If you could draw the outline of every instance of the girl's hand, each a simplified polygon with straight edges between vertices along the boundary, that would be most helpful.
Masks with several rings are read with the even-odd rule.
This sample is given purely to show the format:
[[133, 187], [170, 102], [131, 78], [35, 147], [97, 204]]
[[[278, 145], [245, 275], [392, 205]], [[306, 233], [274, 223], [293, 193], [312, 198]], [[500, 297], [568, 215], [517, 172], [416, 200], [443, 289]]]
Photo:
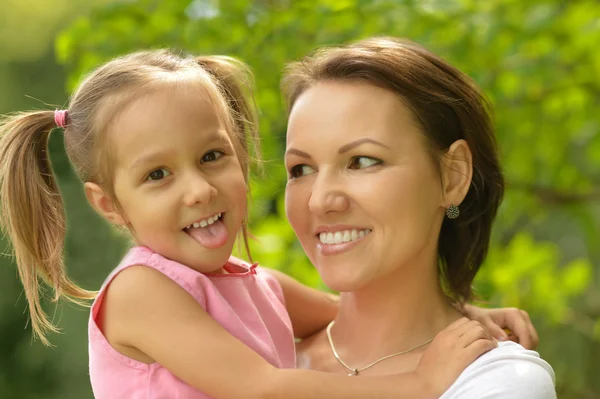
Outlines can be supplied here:
[[464, 370], [468, 366], [482, 354], [497, 347], [497, 343], [480, 322], [462, 318], [453, 323], [436, 335], [434, 339], [423, 355], [415, 372], [429, 388], [429, 392], [439, 397], [446, 391]]
[[539, 341], [539, 337], [526, 311], [515, 308], [507, 308], [487, 309], [465, 304], [463, 307], [466, 317], [479, 322], [488, 329], [493, 336], [500, 341], [511, 340], [518, 343], [525, 348], [533, 350], [537, 348]]

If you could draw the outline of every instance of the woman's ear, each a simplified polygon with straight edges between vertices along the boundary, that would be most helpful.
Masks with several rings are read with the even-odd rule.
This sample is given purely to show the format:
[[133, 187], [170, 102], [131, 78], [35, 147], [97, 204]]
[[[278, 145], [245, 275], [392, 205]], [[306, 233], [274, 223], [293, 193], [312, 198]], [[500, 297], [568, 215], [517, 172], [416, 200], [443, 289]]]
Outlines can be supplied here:
[[109, 222], [116, 225], [124, 226], [128, 223], [119, 210], [114, 201], [100, 186], [95, 183], [89, 182], [84, 183], [84, 190], [88, 201], [93, 208], [98, 213]]
[[443, 187], [443, 205], [446, 209], [451, 205], [460, 205], [466, 196], [471, 184], [473, 172], [472, 158], [472, 154], [466, 141], [462, 139], [454, 142], [442, 157], [441, 164]]

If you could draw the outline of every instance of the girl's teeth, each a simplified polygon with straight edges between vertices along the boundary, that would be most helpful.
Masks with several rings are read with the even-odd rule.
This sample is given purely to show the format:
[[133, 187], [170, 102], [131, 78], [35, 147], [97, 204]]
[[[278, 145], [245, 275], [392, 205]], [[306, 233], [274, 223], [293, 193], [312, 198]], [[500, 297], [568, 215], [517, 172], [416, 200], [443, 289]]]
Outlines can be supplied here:
[[370, 229], [366, 229], [360, 230], [352, 229], [354, 230], [346, 230], [333, 233], [331, 232], [326, 233], [324, 232], [319, 234], [319, 239], [322, 244], [329, 244], [327, 245], [335, 244], [339, 244], [347, 242], [350, 242], [363, 237], [370, 233], [371, 231]]
[[195, 228], [203, 228], [209, 225], [211, 225], [215, 223], [221, 217], [222, 213], [217, 214], [199, 222], [194, 223], [186, 227], [186, 229]]

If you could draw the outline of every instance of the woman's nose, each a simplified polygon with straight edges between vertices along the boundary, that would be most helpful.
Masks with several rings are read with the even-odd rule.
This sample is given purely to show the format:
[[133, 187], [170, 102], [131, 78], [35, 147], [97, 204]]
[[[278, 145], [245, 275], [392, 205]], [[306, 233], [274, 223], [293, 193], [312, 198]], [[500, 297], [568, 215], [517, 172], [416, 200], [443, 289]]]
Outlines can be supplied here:
[[325, 214], [333, 212], [341, 212], [346, 210], [350, 204], [347, 196], [344, 191], [341, 179], [332, 172], [324, 171], [319, 171], [314, 181], [311, 194], [309, 201], [309, 207], [310, 211], [319, 214]]

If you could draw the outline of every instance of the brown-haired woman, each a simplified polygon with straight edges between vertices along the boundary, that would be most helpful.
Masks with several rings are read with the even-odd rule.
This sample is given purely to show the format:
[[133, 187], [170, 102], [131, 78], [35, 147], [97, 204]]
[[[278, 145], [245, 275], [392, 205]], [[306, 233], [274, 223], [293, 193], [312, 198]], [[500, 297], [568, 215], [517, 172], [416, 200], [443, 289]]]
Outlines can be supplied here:
[[[464, 303], [472, 297], [472, 282], [487, 253], [492, 225], [505, 190], [488, 104], [478, 87], [464, 74], [424, 48], [406, 40], [385, 37], [368, 39], [346, 46], [321, 49], [288, 67], [282, 84], [290, 107], [285, 161], [289, 176], [286, 192], [286, 212], [305, 251], [328, 287], [341, 293], [340, 310], [335, 320], [323, 331], [300, 344], [298, 361], [301, 366], [318, 370], [365, 376], [374, 376], [413, 370], [419, 364], [426, 342], [460, 316], [455, 305]], [[504, 342], [469, 366], [442, 398], [555, 398], [553, 368], [536, 354], [513, 342]]]

